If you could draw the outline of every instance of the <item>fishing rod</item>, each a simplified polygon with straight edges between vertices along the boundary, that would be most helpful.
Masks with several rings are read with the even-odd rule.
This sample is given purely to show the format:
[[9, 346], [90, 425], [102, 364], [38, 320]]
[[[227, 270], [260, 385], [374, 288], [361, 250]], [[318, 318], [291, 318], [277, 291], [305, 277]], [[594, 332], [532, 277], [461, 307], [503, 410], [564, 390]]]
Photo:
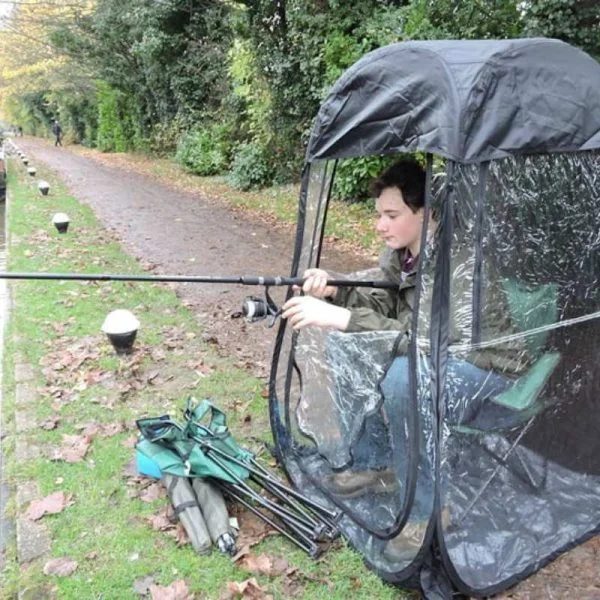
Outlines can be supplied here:
[[[251, 286], [302, 286], [305, 278], [274, 276], [199, 276], [159, 275], [98, 274], [92, 273], [56, 273], [34, 272], [0, 272], [0, 279], [30, 280], [120, 281], [143, 282], [201, 283], [222, 284], [237, 284]], [[328, 286], [345, 287], [366, 287], [391, 289], [399, 287], [397, 283], [387, 280], [357, 280], [331, 279], [326, 281]]]
[[[0, 272], [0, 279], [21, 280], [80, 281], [103, 281], [182, 283], [225, 284], [252, 286], [261, 286], [265, 288], [265, 298], [249, 296], [245, 299], [242, 305], [242, 315], [251, 323], [267, 319], [269, 327], [273, 327], [277, 319], [281, 314], [281, 310], [276, 304], [269, 293], [269, 287], [296, 286], [301, 287], [306, 279], [297, 277], [269, 276], [190, 276], [168, 275], [140, 275], [118, 274], [26, 272]], [[328, 279], [326, 285], [340, 287], [361, 287], [391, 289], [397, 288], [398, 284], [388, 280], [362, 280], [358, 281], [342, 279]]]

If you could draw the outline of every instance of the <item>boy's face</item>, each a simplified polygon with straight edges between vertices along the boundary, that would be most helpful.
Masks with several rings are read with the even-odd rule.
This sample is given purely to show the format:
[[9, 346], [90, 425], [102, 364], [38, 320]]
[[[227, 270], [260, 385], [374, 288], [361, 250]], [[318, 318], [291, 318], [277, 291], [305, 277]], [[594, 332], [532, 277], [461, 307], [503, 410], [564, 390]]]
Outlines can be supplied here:
[[375, 226], [376, 231], [380, 234], [387, 246], [393, 249], [409, 248], [413, 254], [418, 253], [420, 241], [423, 217], [423, 208], [418, 209], [416, 213], [404, 202], [401, 190], [395, 186], [384, 189], [376, 200], [376, 210], [379, 216]]

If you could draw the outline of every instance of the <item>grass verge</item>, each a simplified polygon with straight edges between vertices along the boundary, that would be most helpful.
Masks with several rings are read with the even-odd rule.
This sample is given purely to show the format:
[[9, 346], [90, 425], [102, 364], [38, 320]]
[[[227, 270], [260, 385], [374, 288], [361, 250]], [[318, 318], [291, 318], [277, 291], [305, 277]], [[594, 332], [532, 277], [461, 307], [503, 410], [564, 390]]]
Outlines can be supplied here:
[[[70, 505], [58, 514], [43, 516], [52, 540], [50, 558], [66, 557], [79, 563], [76, 572], [66, 577], [45, 576], [43, 559], [18, 568], [15, 549], [9, 549], [0, 582], [2, 598], [14, 598], [22, 589], [49, 590], [59, 599], [139, 599], [134, 584], [146, 576], [162, 587], [184, 578], [190, 591], [198, 598], [221, 598], [229, 581], [244, 581], [252, 575], [215, 550], [210, 556], [196, 556], [189, 545], [179, 546], [173, 538], [152, 529], [146, 520], [166, 505], [165, 498], [144, 502], [128, 483], [123, 471], [133, 458], [134, 424], [136, 418], [168, 413], [177, 416], [187, 396], [213, 397], [228, 415], [235, 437], [242, 443], [255, 437], [269, 439], [263, 382], [232, 366], [203, 339], [201, 325], [180, 302], [169, 284], [152, 284], [21, 281], [11, 284], [13, 307], [6, 335], [3, 409], [7, 416], [25, 410], [36, 426], [25, 434], [29, 443], [41, 449], [35, 457], [18, 462], [14, 454], [8, 457], [4, 475], [13, 486], [20, 482], [35, 480], [43, 497], [61, 490], [70, 498]], [[55, 174], [41, 167], [37, 175], [50, 182], [51, 195], [40, 196], [35, 183], [15, 160], [9, 165], [9, 271], [141, 272], [141, 266], [122, 251], [116, 239], [103, 229], [89, 208], [70, 196]], [[313, 561], [280, 537], [271, 537], [253, 548], [253, 553], [285, 558], [296, 569], [294, 597], [309, 599], [398, 598], [398, 593], [364, 568], [361, 558], [344, 544], [328, 552], [322, 560]], [[143, 318], [134, 354], [119, 359], [99, 331], [107, 311], [126, 307]], [[17, 362], [33, 365], [37, 398], [30, 406], [16, 405], [14, 369]], [[64, 435], [80, 436], [86, 432], [91, 446], [83, 459], [72, 463], [50, 459], [65, 443]], [[282, 576], [260, 575], [257, 582], [275, 598], [290, 597]], [[53, 212], [66, 212], [73, 222], [68, 234], [60, 235], [50, 225]], [[13, 449], [16, 433], [12, 417], [5, 422], [10, 431], [6, 448]]]

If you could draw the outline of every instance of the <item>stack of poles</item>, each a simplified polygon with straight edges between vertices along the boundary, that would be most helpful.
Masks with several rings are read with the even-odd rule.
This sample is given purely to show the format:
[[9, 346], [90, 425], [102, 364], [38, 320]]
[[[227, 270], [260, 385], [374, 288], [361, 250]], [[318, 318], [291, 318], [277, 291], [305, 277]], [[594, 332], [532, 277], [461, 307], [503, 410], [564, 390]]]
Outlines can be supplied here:
[[[332, 541], [339, 535], [338, 523], [342, 516], [340, 511], [332, 510], [310, 499], [288, 486], [253, 458], [241, 460], [224, 451], [211, 443], [211, 438], [216, 439], [211, 429], [195, 423], [197, 427], [203, 431], [206, 437], [190, 436], [207, 456], [231, 478], [233, 483], [215, 477], [214, 482], [228, 497], [244, 506], [315, 559], [323, 552], [320, 543]], [[230, 467], [231, 463], [241, 467], [249, 473], [248, 480], [241, 477]], [[248, 483], [249, 479], [262, 492], [267, 492], [273, 499], [263, 495]]]

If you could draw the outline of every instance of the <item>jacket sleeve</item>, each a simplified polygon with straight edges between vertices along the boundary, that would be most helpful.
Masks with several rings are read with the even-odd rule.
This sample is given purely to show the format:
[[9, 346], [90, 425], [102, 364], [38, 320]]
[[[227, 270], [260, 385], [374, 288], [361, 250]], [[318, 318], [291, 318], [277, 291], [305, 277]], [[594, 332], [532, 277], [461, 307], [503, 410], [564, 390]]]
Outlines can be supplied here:
[[404, 306], [397, 289], [374, 289], [367, 292], [352, 287], [346, 288], [339, 287], [336, 296], [331, 300], [334, 304], [348, 308], [352, 314], [346, 332], [381, 331], [409, 331], [411, 323], [411, 311], [408, 305]]

